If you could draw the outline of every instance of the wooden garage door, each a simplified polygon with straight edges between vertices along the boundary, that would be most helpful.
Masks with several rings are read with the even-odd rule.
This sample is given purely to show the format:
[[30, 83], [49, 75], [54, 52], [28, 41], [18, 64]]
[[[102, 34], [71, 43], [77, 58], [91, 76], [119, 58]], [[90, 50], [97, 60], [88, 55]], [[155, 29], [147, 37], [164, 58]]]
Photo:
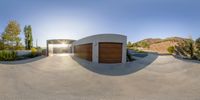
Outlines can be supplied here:
[[100, 42], [99, 45], [99, 62], [102, 63], [121, 63], [122, 59], [122, 43], [116, 43], [104, 42]]
[[77, 45], [74, 47], [74, 51], [75, 55], [81, 58], [85, 59], [89, 61], [92, 61], [92, 43], [88, 43], [90, 44], [85, 44]]

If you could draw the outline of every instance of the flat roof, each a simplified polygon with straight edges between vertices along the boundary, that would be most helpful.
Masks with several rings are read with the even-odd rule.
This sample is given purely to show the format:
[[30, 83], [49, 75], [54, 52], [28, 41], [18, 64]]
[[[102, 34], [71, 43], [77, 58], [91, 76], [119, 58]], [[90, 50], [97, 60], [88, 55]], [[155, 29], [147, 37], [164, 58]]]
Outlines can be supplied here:
[[47, 40], [47, 43], [50, 44], [64, 44], [62, 43], [67, 44], [71, 44], [76, 40], [68, 39], [50, 39], [52, 40]]

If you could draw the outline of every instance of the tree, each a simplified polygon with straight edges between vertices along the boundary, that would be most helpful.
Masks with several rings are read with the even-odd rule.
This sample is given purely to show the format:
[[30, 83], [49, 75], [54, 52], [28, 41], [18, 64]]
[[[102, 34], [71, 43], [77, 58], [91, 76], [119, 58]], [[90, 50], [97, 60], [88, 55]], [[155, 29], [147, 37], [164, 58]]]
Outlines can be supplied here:
[[0, 50], [3, 50], [4, 49], [4, 45], [2, 40], [0, 35]]
[[195, 42], [196, 47], [199, 51], [200, 49], [200, 38], [198, 38]]
[[175, 47], [175, 51], [177, 55], [179, 55], [189, 58], [193, 58], [191, 59], [195, 58], [194, 53], [195, 51], [194, 47], [195, 49], [194, 41], [191, 39], [186, 39], [188, 40], [184, 40], [183, 42], [178, 43], [177, 47], [176, 45]]
[[190, 54], [190, 57], [193, 58], [194, 58], [194, 41], [190, 39], [189, 41], [188, 39], [188, 46], [189, 50], [188, 50]]
[[129, 41], [127, 45], [128, 48], [132, 47], [132, 43]]
[[200, 60], [200, 38], [199, 38], [195, 41], [195, 45], [196, 49], [195, 52], [196, 58]]
[[28, 51], [29, 50], [33, 47], [33, 42], [32, 33], [32, 29], [30, 25], [24, 27], [25, 43], [25, 47]]
[[150, 45], [148, 45], [150, 44], [144, 41], [140, 41], [142, 42], [139, 42], [139, 46], [143, 48], [149, 48]]
[[19, 37], [20, 31], [21, 33], [20, 26], [16, 21], [9, 21], [9, 22], [2, 35], [2, 40], [3, 38], [4, 45], [8, 45], [9, 47], [8, 46], [9, 50], [11, 47], [12, 50], [16, 48], [14, 47], [17, 47], [19, 44], [21, 40]]

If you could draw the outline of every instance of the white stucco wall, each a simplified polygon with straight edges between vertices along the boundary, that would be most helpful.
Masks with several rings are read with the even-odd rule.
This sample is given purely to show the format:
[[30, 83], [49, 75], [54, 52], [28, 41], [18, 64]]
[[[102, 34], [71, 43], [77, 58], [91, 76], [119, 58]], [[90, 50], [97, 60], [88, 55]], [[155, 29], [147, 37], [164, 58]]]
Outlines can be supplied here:
[[17, 51], [16, 51], [18, 56], [20, 56], [27, 55], [31, 53], [31, 50], [19, 50]]
[[[125, 63], [126, 61], [126, 49], [127, 37], [123, 35], [117, 34], [97, 34], [99, 35], [95, 35], [84, 38], [81, 39], [76, 41], [72, 44], [73, 46], [76, 45], [91, 43], [93, 43], [93, 48], [92, 46], [93, 52], [92, 51], [93, 55], [92, 53], [93, 57], [92, 55], [93, 62], [99, 63], [98, 62], [98, 58], [99, 58], [98, 56], [99, 52], [98, 54], [99, 50], [98, 52], [99, 48], [98, 49], [99, 45], [99, 42], [109, 42], [122, 43], [122, 63]], [[72, 51], [73, 52], [74, 52], [73, 48]]]

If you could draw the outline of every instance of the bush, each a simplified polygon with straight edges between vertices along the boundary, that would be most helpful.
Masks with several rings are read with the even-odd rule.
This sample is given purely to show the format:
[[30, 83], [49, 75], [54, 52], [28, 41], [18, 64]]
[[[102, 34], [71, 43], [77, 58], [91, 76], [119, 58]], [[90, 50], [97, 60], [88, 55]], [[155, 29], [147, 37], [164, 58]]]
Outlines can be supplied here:
[[40, 48], [39, 50], [35, 48], [31, 48], [31, 52], [29, 56], [28, 54], [28, 57], [32, 58], [35, 57], [43, 55], [42, 54], [42, 50]]
[[173, 54], [175, 49], [174, 46], [171, 46], [167, 48], [167, 51], [171, 54]]
[[198, 60], [200, 60], [200, 38], [198, 38], [195, 42], [195, 47], [196, 47], [195, 51], [195, 55]]
[[198, 38], [195, 42], [196, 47], [199, 49], [200, 49], [200, 38]]
[[2, 50], [4, 51], [0, 51], [0, 61], [11, 61], [16, 59], [17, 57], [17, 53], [14, 51]]
[[193, 48], [195, 48], [194, 41], [191, 39], [187, 39], [189, 40], [184, 40], [183, 42], [179, 42], [177, 46], [175, 46], [175, 51], [176, 55], [179, 55], [183, 57], [191, 59], [195, 59], [194, 53], [195, 49]]
[[30, 55], [27, 55], [32, 58], [37, 56], [37, 49], [35, 48], [31, 48], [31, 52]]
[[131, 53], [130, 55], [127, 48], [127, 59], [128, 63], [130, 61], [136, 60], [134, 58], [133, 59]]
[[44, 55], [46, 55], [46, 49], [42, 49], [42, 50], [41, 54]]
[[147, 42], [143, 41], [138, 43], [139, 47], [145, 48], [149, 48], [150, 44]]
[[127, 45], [127, 48], [131, 48], [132, 47], [132, 43], [129, 41]]
[[15, 46], [15, 50], [25, 50], [25, 47], [21, 45], [17, 46]]
[[4, 45], [2, 41], [0, 39], [0, 50], [3, 50], [4, 49]]
[[37, 51], [37, 49], [35, 48], [31, 48], [31, 53], [34, 55], [36, 55]]

